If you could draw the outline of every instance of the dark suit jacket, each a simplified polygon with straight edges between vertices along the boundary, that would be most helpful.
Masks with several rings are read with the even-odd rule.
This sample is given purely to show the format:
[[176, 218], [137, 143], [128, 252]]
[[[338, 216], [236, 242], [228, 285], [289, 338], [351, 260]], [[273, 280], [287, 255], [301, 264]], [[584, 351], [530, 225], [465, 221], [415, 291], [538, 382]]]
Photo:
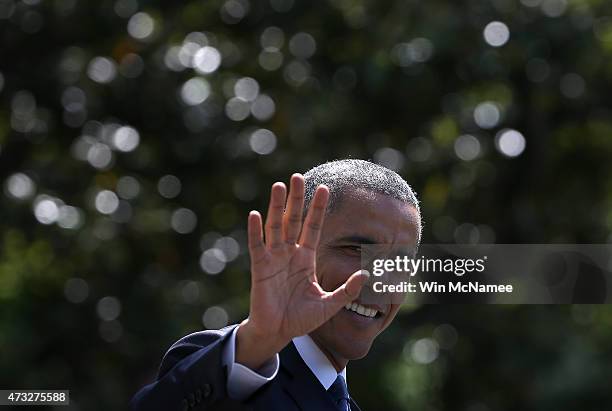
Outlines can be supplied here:
[[[223, 344], [237, 325], [233, 325], [222, 329], [197, 332], [184, 337], [171, 346], [162, 361], [156, 381], [144, 387], [135, 395], [130, 404], [134, 411], [233, 410], [292, 411], [337, 411], [329, 395], [301, 358], [292, 342], [280, 352], [280, 368], [276, 377], [258, 390], [243, 403], [232, 400], [227, 396], [227, 367], [222, 366], [222, 350]], [[351, 411], [359, 411], [359, 407], [351, 399]]]

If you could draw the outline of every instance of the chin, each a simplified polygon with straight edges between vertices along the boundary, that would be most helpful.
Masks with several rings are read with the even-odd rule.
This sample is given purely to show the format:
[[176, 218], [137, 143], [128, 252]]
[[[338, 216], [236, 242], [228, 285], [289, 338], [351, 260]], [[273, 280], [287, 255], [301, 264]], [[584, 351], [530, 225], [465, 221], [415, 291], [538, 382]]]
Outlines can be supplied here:
[[337, 358], [341, 358], [345, 360], [356, 360], [365, 357], [368, 353], [374, 340], [364, 339], [359, 339], [351, 338], [350, 333], [337, 332], [339, 330], [330, 329], [326, 327], [322, 327], [311, 334], [311, 337], [321, 346], [326, 348], [328, 352]]
[[356, 360], [364, 358], [369, 352], [373, 342], [365, 343], [358, 343], [354, 341], [349, 342], [344, 342], [337, 344], [337, 347], [336, 351], [338, 355], [347, 360]]
[[362, 359], [362, 358], [366, 357], [369, 352], [369, 348], [368, 350], [366, 350], [358, 352], [352, 352], [347, 354], [345, 358], [350, 361]]

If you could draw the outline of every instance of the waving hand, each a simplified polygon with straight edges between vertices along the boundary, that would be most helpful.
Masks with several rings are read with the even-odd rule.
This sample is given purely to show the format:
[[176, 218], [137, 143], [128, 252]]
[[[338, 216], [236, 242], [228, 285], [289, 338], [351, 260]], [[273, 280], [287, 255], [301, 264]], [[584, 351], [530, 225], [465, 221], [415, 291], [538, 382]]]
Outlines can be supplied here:
[[249, 318], [242, 323], [238, 332], [236, 361], [255, 369], [281, 349], [294, 337], [309, 333], [331, 318], [345, 305], [356, 298], [367, 278], [358, 271], [349, 277], [346, 282], [333, 291], [324, 291], [318, 283], [316, 276], [316, 253], [319, 243], [330, 190], [325, 186], [318, 186], [306, 217], [302, 225], [302, 212], [304, 201], [304, 176], [295, 173], [291, 178], [289, 196], [284, 183], [275, 183], [272, 187], [270, 201], [264, 230], [261, 216], [257, 211], [250, 212], [248, 220], [248, 237], [251, 266], [251, 297]]

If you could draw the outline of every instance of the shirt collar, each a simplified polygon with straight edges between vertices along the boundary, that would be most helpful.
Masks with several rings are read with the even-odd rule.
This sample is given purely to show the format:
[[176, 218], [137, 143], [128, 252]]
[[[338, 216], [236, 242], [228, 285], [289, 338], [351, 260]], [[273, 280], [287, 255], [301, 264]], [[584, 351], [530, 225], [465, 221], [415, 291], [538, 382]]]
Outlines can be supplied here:
[[346, 380], [346, 367], [338, 373], [327, 357], [319, 348], [309, 335], [305, 335], [297, 337], [292, 340], [299, 354], [308, 367], [327, 391], [332, 384], [333, 384], [339, 374]]

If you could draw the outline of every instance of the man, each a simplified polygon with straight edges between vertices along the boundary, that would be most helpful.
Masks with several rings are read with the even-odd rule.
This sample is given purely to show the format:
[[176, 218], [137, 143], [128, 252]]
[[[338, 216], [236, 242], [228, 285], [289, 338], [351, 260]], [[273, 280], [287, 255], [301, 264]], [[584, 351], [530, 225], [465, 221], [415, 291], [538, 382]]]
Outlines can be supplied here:
[[321, 164], [303, 175], [295, 174], [291, 177], [289, 193], [283, 183], [274, 183], [264, 229], [260, 213], [253, 211], [248, 216], [248, 241], [251, 264], [251, 295], [249, 316], [240, 325], [193, 333], [176, 342], [163, 357], [157, 380], [137, 393], [131, 403], [133, 410], [284, 410], [360, 410], [346, 390], [346, 368], [348, 361], [365, 357], [374, 339], [391, 323], [400, 308], [398, 303], [367, 304], [362, 298], [362, 288], [369, 274], [360, 270], [361, 244], [407, 244], [416, 246], [420, 240], [421, 220], [417, 200], [409, 185], [395, 172], [367, 161], [348, 159]]

